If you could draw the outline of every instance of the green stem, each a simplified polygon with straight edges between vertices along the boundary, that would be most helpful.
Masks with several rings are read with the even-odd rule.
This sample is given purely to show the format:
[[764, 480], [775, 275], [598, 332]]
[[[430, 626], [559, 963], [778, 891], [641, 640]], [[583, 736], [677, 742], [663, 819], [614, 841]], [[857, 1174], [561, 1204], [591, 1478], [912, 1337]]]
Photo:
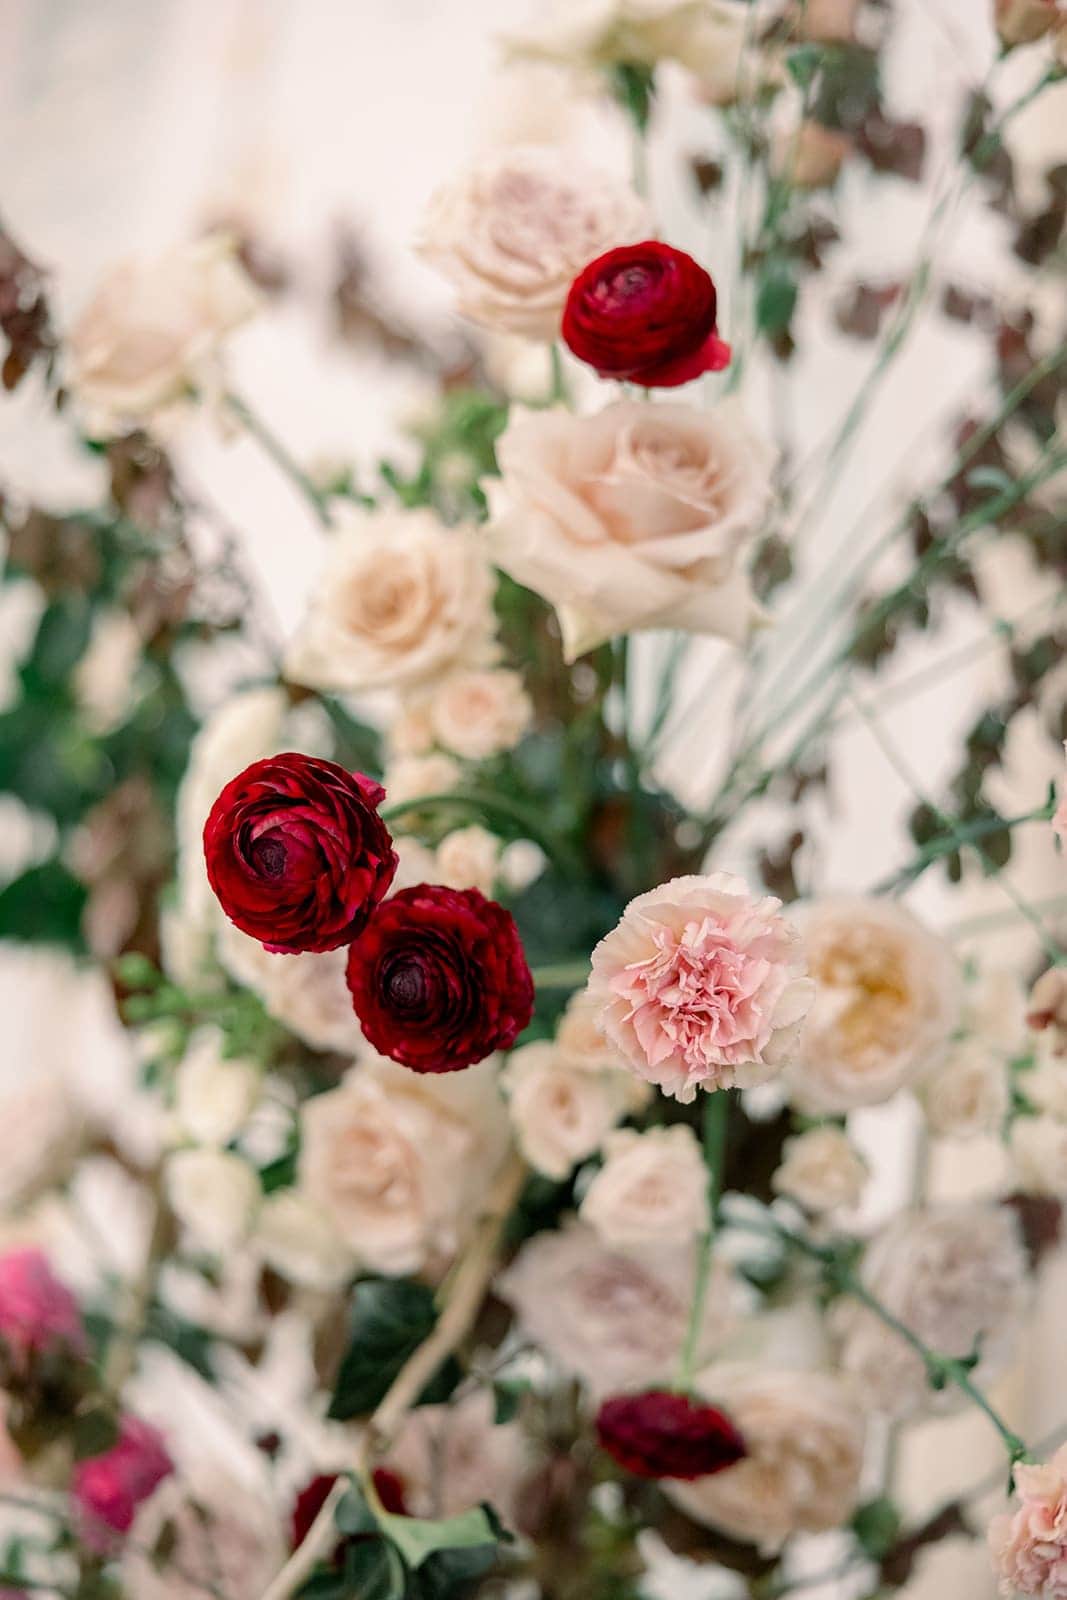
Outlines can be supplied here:
[[723, 1090], [715, 1090], [705, 1094], [703, 1108], [703, 1153], [707, 1176], [708, 1224], [698, 1242], [695, 1279], [687, 1331], [679, 1363], [676, 1388], [684, 1392], [691, 1389], [699, 1347], [711, 1270], [725, 1160], [729, 1112], [730, 1092]]
[[331, 526], [328, 504], [329, 496], [315, 485], [311, 478], [299, 465], [286, 447], [242, 398], [229, 392], [225, 397], [226, 406], [307, 501], [318, 520], [326, 529]]
[[504, 819], [516, 825], [525, 837], [532, 839], [564, 870], [581, 873], [581, 864], [568, 843], [547, 829], [538, 814], [510, 797], [493, 792], [470, 789], [414, 797], [383, 807], [380, 814], [384, 821], [393, 822], [407, 815], [441, 807], [457, 807]]
[[980, 817], [929, 840], [912, 862], [880, 882], [870, 892], [874, 894], [887, 894], [911, 884], [934, 863], [945, 856], [954, 854], [961, 846], [1029, 822], [1050, 821], [1054, 810], [1054, 802], [1050, 801], [1040, 808], [1008, 818], [996, 817]]
[[541, 966], [532, 969], [532, 976], [535, 987], [542, 990], [552, 990], [577, 989], [583, 986], [588, 978], [590, 969], [588, 957], [572, 961]]

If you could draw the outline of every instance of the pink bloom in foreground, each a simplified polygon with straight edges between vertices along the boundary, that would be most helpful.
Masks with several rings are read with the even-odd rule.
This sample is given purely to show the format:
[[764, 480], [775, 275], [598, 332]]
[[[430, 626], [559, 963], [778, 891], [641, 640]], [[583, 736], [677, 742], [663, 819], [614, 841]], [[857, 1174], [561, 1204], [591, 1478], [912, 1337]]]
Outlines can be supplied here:
[[1067, 1446], [1063, 1447], [1045, 1464], [1016, 1466], [1014, 1476], [1019, 1503], [1014, 1512], [995, 1518], [988, 1534], [1002, 1595], [1040, 1596], [1045, 1600], [1067, 1600]]
[[33, 1248], [13, 1250], [0, 1257], [0, 1337], [19, 1360], [61, 1345], [80, 1355], [86, 1352], [85, 1334], [77, 1302], [65, 1285], [58, 1280], [42, 1252]]
[[682, 1102], [692, 1101], [698, 1088], [748, 1087], [767, 1080], [790, 1059], [813, 994], [796, 932], [780, 914], [781, 902], [774, 897], [753, 898], [741, 878], [720, 874], [679, 877], [631, 901], [617, 927], [602, 940], [593, 953], [589, 992], [601, 1006], [599, 1026], [637, 1074]]
[[152, 1425], [129, 1415], [121, 1420], [118, 1440], [107, 1452], [78, 1463], [74, 1472], [72, 1492], [81, 1516], [82, 1540], [92, 1549], [104, 1552], [113, 1547], [115, 1534], [124, 1535], [131, 1527], [138, 1507], [175, 1470], [161, 1435]]

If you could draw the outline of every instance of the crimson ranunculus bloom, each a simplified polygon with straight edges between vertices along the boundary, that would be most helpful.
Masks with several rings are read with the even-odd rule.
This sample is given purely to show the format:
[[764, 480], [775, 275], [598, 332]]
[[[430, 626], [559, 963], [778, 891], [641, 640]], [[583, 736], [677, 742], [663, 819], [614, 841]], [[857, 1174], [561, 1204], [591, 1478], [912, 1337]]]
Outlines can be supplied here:
[[725, 1414], [713, 1407], [692, 1401], [683, 1394], [666, 1391], [652, 1391], [610, 1398], [601, 1405], [595, 1423], [600, 1444], [613, 1459], [628, 1471], [640, 1477], [692, 1480], [713, 1474], [740, 1461], [747, 1453], [743, 1437]]
[[655, 240], [614, 248], [585, 267], [571, 286], [563, 315], [562, 336], [572, 353], [604, 377], [633, 382], [644, 387], [674, 387], [729, 365], [731, 348], [719, 338], [716, 327], [717, 293], [711, 276], [687, 253]]
[[425, 884], [399, 891], [382, 906], [348, 954], [347, 979], [356, 1013], [368, 1041], [376, 1050], [419, 1072], [448, 1072], [465, 1068], [499, 1049], [508, 1049], [531, 1019], [533, 1000], [533, 983], [515, 924], [509, 912], [477, 891]]
[[375, 781], [331, 762], [294, 753], [284, 753], [252, 764], [225, 786], [213, 806], [203, 829], [208, 881], [230, 921], [276, 953], [323, 952], [349, 943], [359, 934], [389, 888], [398, 864], [391, 837], [377, 811], [385, 792]]

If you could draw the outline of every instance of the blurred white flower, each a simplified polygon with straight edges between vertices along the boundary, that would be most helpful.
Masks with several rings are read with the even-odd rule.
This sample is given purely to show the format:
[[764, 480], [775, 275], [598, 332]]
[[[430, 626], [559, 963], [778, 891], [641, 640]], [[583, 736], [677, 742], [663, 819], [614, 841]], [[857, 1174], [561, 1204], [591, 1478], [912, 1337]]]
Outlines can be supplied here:
[[111, 270], [71, 330], [67, 342], [68, 367], [66, 378], [94, 431], [113, 434], [130, 425], [147, 425], [160, 410], [198, 390], [211, 393], [219, 387], [219, 350], [224, 337], [257, 311], [261, 297], [237, 261], [232, 241], [220, 234], [178, 247], [153, 261], [125, 262]]
[[510, 1055], [502, 1079], [508, 1095], [508, 1108], [520, 1150], [534, 1169], [554, 1179], [566, 1178], [579, 1162], [594, 1152], [627, 1110], [627, 1076], [612, 1068], [601, 1072], [583, 1071], [565, 1059], [557, 1046], [544, 1040], [523, 1046]]
[[436, 741], [447, 751], [468, 761], [482, 761], [515, 748], [532, 722], [533, 706], [519, 673], [505, 669], [469, 669], [449, 675], [433, 692], [429, 700], [428, 713]]
[[[1009, 1141], [1009, 1149], [1017, 1186], [1025, 1193], [1067, 1199], [1067, 1123], [1057, 1115], [1018, 1116], [1012, 1123]], [[1024, 1081], [1025, 1088], [1029, 1089], [1030, 1073]]]
[[394, 805], [453, 791], [460, 783], [461, 771], [458, 763], [451, 757], [443, 753], [434, 753], [423, 756], [409, 756], [396, 761], [387, 768], [383, 781], [387, 792], [387, 805]]
[[868, 1177], [868, 1167], [843, 1129], [829, 1125], [814, 1128], [786, 1140], [783, 1147], [783, 1160], [771, 1178], [774, 1191], [793, 1199], [806, 1210], [818, 1214], [857, 1205]]
[[450, 833], [438, 844], [435, 859], [435, 871], [431, 881], [457, 889], [476, 888], [489, 898], [493, 895], [497, 876], [500, 856], [500, 841], [486, 829], [476, 824]]
[[242, 1130], [259, 1096], [262, 1075], [256, 1063], [250, 1060], [227, 1058], [224, 1053], [224, 1040], [218, 1028], [202, 1028], [195, 1033], [175, 1074], [175, 1118], [177, 1135], [196, 1144], [226, 1146]]
[[448, 1518], [487, 1501], [505, 1522], [513, 1523], [523, 1470], [528, 1460], [522, 1429], [515, 1423], [495, 1424], [492, 1390], [483, 1386], [446, 1405], [419, 1406], [409, 1414], [384, 1464], [401, 1478], [406, 1514], [417, 1517]]
[[0, 1119], [5, 1130], [5, 1154], [0, 1169], [0, 1213], [8, 1213], [24, 1205], [41, 1189], [58, 1179], [73, 1160], [77, 1150], [83, 1118], [62, 1075], [37, 1067], [31, 1074], [0, 1089]]
[[[240, 1478], [219, 1468], [210, 1476], [203, 1474], [203, 1485], [194, 1493], [184, 1477], [169, 1478], [138, 1512], [128, 1540], [124, 1543], [120, 1569], [123, 1592], [140, 1600], [201, 1600], [213, 1593], [226, 1595], [226, 1600], [259, 1600], [281, 1567], [288, 1552], [283, 1533], [285, 1519], [279, 1507]], [[165, 1543], [166, 1557], [161, 1561], [155, 1552]]]
[[257, 941], [219, 918], [216, 950], [219, 961], [233, 979], [258, 994], [268, 1014], [313, 1048], [354, 1055], [364, 1043], [345, 980], [347, 948], [322, 953], [308, 952], [290, 955], [271, 954]]
[[547, 865], [547, 858], [541, 847], [530, 840], [518, 839], [506, 844], [501, 853], [498, 872], [501, 882], [514, 894], [521, 893], [539, 878]]
[[72, 673], [72, 685], [78, 701], [94, 731], [101, 734], [109, 732], [120, 724], [131, 705], [136, 670], [143, 647], [140, 632], [128, 612], [117, 607], [97, 612], [88, 646]]
[[337, 1289], [354, 1276], [356, 1260], [353, 1250], [338, 1237], [327, 1214], [300, 1190], [282, 1189], [265, 1197], [258, 1215], [253, 1242], [271, 1268], [290, 1283], [327, 1293]]
[[708, 1176], [699, 1142], [688, 1125], [649, 1128], [643, 1134], [627, 1129], [610, 1133], [604, 1141], [604, 1162], [585, 1193], [579, 1213], [609, 1247], [627, 1250], [691, 1247], [696, 1236], [708, 1226]]
[[203, 1248], [216, 1253], [224, 1253], [242, 1242], [250, 1231], [260, 1196], [258, 1175], [241, 1157], [229, 1152], [205, 1147], [178, 1150], [168, 1157], [164, 1171], [168, 1203], [179, 1221]]

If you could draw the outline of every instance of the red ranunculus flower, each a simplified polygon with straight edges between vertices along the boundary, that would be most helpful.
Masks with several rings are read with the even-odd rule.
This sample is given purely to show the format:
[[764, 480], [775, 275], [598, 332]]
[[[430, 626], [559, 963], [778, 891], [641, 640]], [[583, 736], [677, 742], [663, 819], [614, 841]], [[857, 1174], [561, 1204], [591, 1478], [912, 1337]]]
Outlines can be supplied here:
[[604, 377], [630, 381], [645, 387], [675, 387], [708, 372], [721, 370], [730, 363], [731, 348], [719, 338], [716, 327], [717, 293], [710, 275], [687, 253], [657, 240], [614, 248], [587, 265], [571, 285], [563, 316], [562, 337], [572, 353]]
[[353, 941], [389, 889], [398, 864], [391, 838], [377, 811], [385, 792], [375, 781], [331, 762], [293, 753], [284, 753], [252, 764], [225, 786], [212, 807], [203, 832], [208, 879], [227, 916], [239, 928], [275, 952], [327, 951]]
[[666, 1391], [652, 1391], [610, 1398], [601, 1405], [595, 1423], [600, 1444], [611, 1457], [628, 1471], [640, 1477], [691, 1480], [708, 1476], [741, 1461], [747, 1453], [744, 1440], [730, 1420], [719, 1409], [692, 1401], [683, 1394]]
[[508, 1049], [531, 1019], [534, 987], [515, 924], [506, 910], [474, 889], [460, 890], [425, 884], [399, 891], [382, 906], [348, 954], [347, 979], [356, 1014], [372, 1047], [418, 1072], [448, 1072], [467, 1067], [499, 1049]]

